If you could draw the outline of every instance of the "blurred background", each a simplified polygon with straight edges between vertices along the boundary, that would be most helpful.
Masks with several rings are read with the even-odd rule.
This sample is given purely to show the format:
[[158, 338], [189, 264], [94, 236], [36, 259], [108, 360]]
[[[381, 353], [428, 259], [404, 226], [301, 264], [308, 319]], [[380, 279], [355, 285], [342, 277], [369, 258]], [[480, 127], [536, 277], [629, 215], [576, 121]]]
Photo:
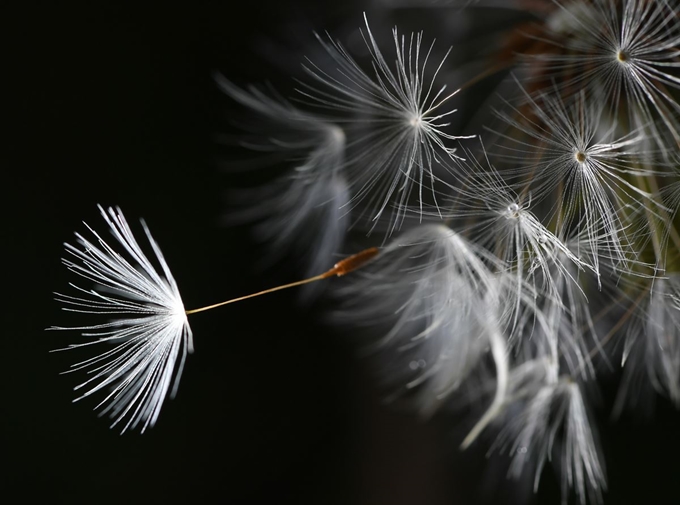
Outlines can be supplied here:
[[[382, 405], [368, 366], [357, 357], [345, 335], [321, 323], [316, 306], [298, 307], [295, 292], [284, 292], [192, 317], [196, 351], [187, 362], [177, 398], [166, 402], [157, 426], [142, 435], [132, 432], [121, 436], [93, 412], [97, 398], [71, 403], [83, 375], [58, 375], [84, 356], [76, 351], [49, 353], [74, 341], [72, 333], [43, 331], [66, 320], [51, 296], [72, 280], [60, 262], [64, 241], [73, 241], [73, 231], [84, 231], [83, 221], [102, 230], [96, 204], [120, 206], [132, 224], [144, 217], [173, 271], [187, 307], [197, 307], [297, 279], [299, 270], [294, 261], [285, 261], [263, 272], [254, 263], [262, 251], [244, 227], [223, 227], [227, 197], [242, 181], [224, 168], [234, 151], [218, 135], [233, 129], [232, 104], [217, 88], [212, 75], [217, 70], [238, 84], [271, 81], [285, 96], [292, 91], [302, 55], [315, 51], [313, 30], [355, 43], [367, 9], [373, 31], [387, 34], [397, 19], [385, 3], [303, 1], [186, 3], [178, 6], [108, 2], [24, 2], [20, 8], [1, 7], [7, 25], [3, 47], [3, 122], [7, 128], [1, 157], [4, 197], [4, 321], [0, 350], [2, 381], [1, 503], [98, 503], [391, 504], [560, 503], [559, 482], [549, 467], [545, 472], [537, 495], [504, 479], [505, 467], [485, 458], [485, 443], [463, 454], [457, 449], [462, 436], [455, 418], [443, 414], [427, 422]], [[610, 490], [604, 497], [607, 504], [680, 503], [680, 414], [660, 399], [652, 419], [608, 420], [616, 384], [604, 384], [598, 419]], [[452, 10], [438, 9], [426, 12], [400, 11], [404, 32], [422, 29], [444, 48], [477, 26]]]

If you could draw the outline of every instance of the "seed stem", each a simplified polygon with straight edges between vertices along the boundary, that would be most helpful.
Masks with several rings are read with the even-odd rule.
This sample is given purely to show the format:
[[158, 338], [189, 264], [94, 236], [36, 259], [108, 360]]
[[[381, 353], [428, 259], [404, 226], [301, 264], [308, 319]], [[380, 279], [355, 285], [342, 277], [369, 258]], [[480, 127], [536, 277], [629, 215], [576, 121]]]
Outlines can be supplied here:
[[193, 314], [213, 309], [222, 306], [282, 290], [311, 283], [334, 276], [341, 277], [361, 267], [373, 258], [379, 253], [379, 249], [375, 247], [371, 247], [348, 257], [340, 261], [327, 271], [321, 274], [305, 279], [278, 286], [254, 293], [236, 298], [231, 299], [215, 304], [199, 308], [186, 311], [187, 316]]

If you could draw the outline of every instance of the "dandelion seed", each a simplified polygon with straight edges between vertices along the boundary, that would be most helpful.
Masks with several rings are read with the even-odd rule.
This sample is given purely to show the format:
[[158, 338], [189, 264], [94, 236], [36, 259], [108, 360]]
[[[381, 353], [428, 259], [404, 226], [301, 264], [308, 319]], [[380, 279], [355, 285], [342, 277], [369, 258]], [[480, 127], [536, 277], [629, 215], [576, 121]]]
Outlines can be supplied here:
[[249, 111], [249, 121], [241, 125], [245, 129], [252, 129], [256, 135], [252, 140], [241, 140], [241, 145], [259, 153], [269, 153], [275, 156], [275, 163], [292, 163], [294, 167], [262, 188], [242, 189], [231, 197], [230, 202], [240, 207], [231, 210], [225, 221], [229, 223], [254, 223], [253, 232], [257, 239], [267, 244], [269, 252], [266, 258], [270, 263], [289, 253], [303, 266], [306, 275], [311, 275], [323, 269], [329, 257], [337, 253], [343, 242], [349, 219], [347, 205], [349, 196], [344, 174], [345, 134], [341, 128], [321, 117], [301, 110], [283, 98], [269, 96], [253, 86], [247, 91], [240, 89], [221, 75], [217, 75], [216, 79], [222, 91]]
[[680, 408], [680, 274], [674, 273], [667, 278], [655, 279], [653, 290], [650, 285], [643, 294], [651, 292], [636, 307], [635, 319], [628, 326], [623, 355], [624, 373], [614, 411], [614, 415], [620, 415], [625, 405], [634, 406], [641, 400], [649, 397], [650, 387], [656, 392], [669, 398], [675, 406]]
[[143, 221], [142, 225], [160, 270], [147, 258], [119, 208], [98, 208], [116, 242], [113, 247], [88, 226], [94, 241], [76, 233], [77, 245], [65, 244], [66, 250], [71, 257], [63, 260], [68, 269], [82, 278], [95, 283], [95, 289], [86, 289], [70, 284], [82, 295], [76, 296], [56, 293], [56, 300], [64, 304], [64, 310], [107, 318], [108, 322], [87, 326], [49, 328], [53, 330], [78, 330], [91, 341], [69, 346], [66, 350], [101, 344], [113, 345], [96, 356], [71, 366], [70, 372], [83, 370], [93, 376], [75, 388], [87, 390], [76, 401], [101, 391], [109, 390], [108, 394], [94, 409], [102, 408], [100, 415], [108, 414], [114, 421], [110, 427], [123, 424], [122, 432], [140, 427], [142, 432], [155, 425], [165, 398], [175, 396], [187, 354], [193, 352], [192, 333], [186, 316], [277, 291], [308, 284], [335, 276], [343, 276], [361, 267], [378, 254], [378, 248], [370, 248], [341, 260], [323, 274], [212, 305], [186, 311], [176, 283], [160, 250]]
[[382, 335], [363, 347], [384, 360], [389, 387], [404, 395], [417, 390], [419, 409], [428, 415], [435, 411], [473, 369], [489, 344], [487, 322], [490, 317], [488, 295], [495, 289], [496, 279], [478, 255], [484, 253], [447, 227], [433, 224], [417, 227], [394, 240], [381, 252], [380, 259], [336, 290], [337, 297], [343, 302], [335, 317], [341, 323], [350, 317], [352, 326], [369, 329], [368, 335]]
[[[507, 323], [505, 296], [502, 290], [503, 281], [486, 266], [495, 262], [489, 254], [469, 243], [461, 236], [443, 225], [423, 225], [407, 232], [387, 246], [374, 266], [354, 278], [354, 282], [337, 293], [345, 302], [340, 316], [349, 315], [354, 325], [371, 327], [373, 332], [384, 321], [388, 331], [367, 349], [384, 359], [388, 386], [396, 389], [396, 396], [405, 396], [411, 391], [415, 392], [420, 413], [428, 416], [434, 413], [474, 370], [480, 370], [480, 359], [489, 351], [495, 367], [495, 379], [487, 379], [496, 383], [494, 400], [463, 442], [463, 447], [469, 446], [496, 415], [504, 401], [508, 364], [504, 327]], [[412, 363], [425, 364], [414, 367]]]
[[395, 27], [393, 33], [396, 55], [396, 70], [392, 69], [383, 55], [365, 17], [366, 33], [361, 32], [371, 56], [375, 75], [366, 74], [339, 42], [319, 40], [338, 67], [328, 71], [311, 62], [304, 68], [320, 87], [304, 83], [299, 91], [316, 106], [345, 115], [340, 119], [348, 128], [348, 156], [346, 161], [353, 204], [364, 203], [365, 207], [377, 209], [372, 217], [373, 227], [388, 209], [390, 214], [389, 234], [400, 227], [413, 187], [417, 186], [418, 199], [422, 211], [424, 186], [429, 184], [430, 196], [436, 201], [434, 185], [436, 178], [434, 172], [443, 159], [455, 158], [455, 148], [446, 147], [445, 141], [472, 137], [451, 135], [442, 130], [449, 125], [445, 118], [454, 113], [456, 109], [445, 109], [446, 103], [457, 91], [445, 95], [446, 85], [435, 91], [434, 82], [448, 52], [438, 66], [429, 82], [425, 73], [434, 42], [421, 59], [423, 33], [413, 34], [408, 38], [399, 35]]
[[[511, 373], [511, 387], [522, 385], [522, 389], [510, 390], [521, 410], [507, 408], [502, 428], [491, 450], [508, 451], [512, 459], [508, 475], [517, 478], [522, 476], [526, 467], [534, 466], [534, 491], [537, 491], [541, 473], [547, 461], [559, 461], [562, 478], [563, 503], [566, 503], [571, 489], [575, 491], [580, 503], [584, 505], [588, 496], [593, 503], [602, 502], [602, 491], [606, 489], [606, 480], [604, 467], [600, 461], [598, 446], [589, 421], [578, 384], [566, 377], [555, 379], [552, 365], [540, 362], [529, 362], [523, 367]], [[557, 439], [563, 428], [563, 439]]]
[[122, 432], [140, 427], [142, 432], [155, 424], [166, 396], [173, 397], [176, 393], [187, 354], [193, 352], [192, 335], [177, 285], [158, 246], [144, 223], [142, 225], [161, 271], [147, 258], [118, 207], [106, 209], [98, 207], [116, 241], [112, 247], [90, 227], [94, 241], [76, 233], [77, 245], [66, 244], [66, 250], [70, 257], [62, 260], [70, 271], [98, 286], [90, 291], [72, 284], [75, 289], [81, 292], [80, 296], [57, 294], [56, 299], [65, 305], [63, 310], [106, 317], [109, 322], [88, 326], [51, 328], [61, 330], [81, 330], [83, 336], [94, 340], [81, 344], [70, 345], [68, 349], [94, 345], [110, 344], [99, 355], [71, 366], [71, 371], [86, 370], [92, 377], [74, 389], [86, 391], [78, 400], [104, 390], [111, 390], [97, 406], [114, 421], [112, 427], [123, 423]]
[[[516, 275], [516, 287], [518, 296], [526, 279], [534, 277], [540, 272], [546, 286], [540, 286], [554, 293], [555, 289], [551, 272], [553, 265], [565, 275], [569, 275], [563, 262], [570, 262], [582, 270], [590, 266], [572, 251], [530, 211], [531, 196], [520, 196], [508, 185], [487, 158], [485, 165], [470, 153], [465, 162], [459, 161], [456, 166], [459, 172], [468, 176], [463, 187], [451, 187], [453, 196], [448, 211], [443, 214], [453, 222], [455, 227], [459, 225], [471, 234], [472, 240], [485, 247], [500, 260], [506, 270], [513, 270]], [[521, 296], [514, 298], [519, 302]]]

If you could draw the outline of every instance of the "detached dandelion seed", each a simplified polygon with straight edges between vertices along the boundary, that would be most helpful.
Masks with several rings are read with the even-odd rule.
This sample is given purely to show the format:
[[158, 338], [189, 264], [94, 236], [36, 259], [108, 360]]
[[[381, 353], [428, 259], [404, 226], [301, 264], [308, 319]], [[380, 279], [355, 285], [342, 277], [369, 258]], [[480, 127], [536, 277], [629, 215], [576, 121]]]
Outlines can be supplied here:
[[93, 376], [75, 388], [87, 390], [76, 401], [102, 390], [110, 390], [108, 395], [94, 409], [102, 408], [100, 415], [108, 414], [114, 421], [111, 428], [123, 422], [122, 432], [140, 427], [142, 432], [155, 424], [166, 396], [175, 397], [187, 354], [193, 352], [193, 342], [187, 316], [275, 291], [311, 283], [334, 276], [343, 276], [362, 266], [378, 254], [378, 248], [370, 248], [342, 260], [320, 275], [197, 309], [185, 310], [177, 285], [160, 250], [143, 221], [142, 225], [161, 272], [145, 255], [119, 208], [98, 207], [120, 249], [113, 247], [88, 226], [95, 239], [91, 241], [76, 232], [78, 246], [64, 244], [71, 257], [62, 260], [71, 272], [96, 284], [96, 288], [90, 290], [69, 284], [84, 295], [74, 296], [56, 293], [56, 300], [64, 304], [67, 311], [109, 317], [107, 322], [89, 326], [49, 328], [53, 330], [81, 330], [83, 336], [94, 340], [59, 350], [65, 350], [105, 343], [115, 345], [96, 356], [72, 365], [70, 372], [84, 370]]

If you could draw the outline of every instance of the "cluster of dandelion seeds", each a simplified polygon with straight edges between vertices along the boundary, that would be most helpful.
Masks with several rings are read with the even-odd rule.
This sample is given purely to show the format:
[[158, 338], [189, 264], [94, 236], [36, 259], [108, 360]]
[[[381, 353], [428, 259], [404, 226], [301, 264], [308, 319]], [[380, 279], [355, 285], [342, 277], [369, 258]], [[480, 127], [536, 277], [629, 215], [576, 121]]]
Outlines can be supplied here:
[[[529, 481], [536, 492], [545, 466], [554, 465], [561, 476], [562, 501], [606, 502], [606, 456], [601, 451], [589, 399], [610, 369], [622, 369], [614, 414], [645, 407], [658, 395], [680, 408], [680, 94], [680, 6], [677, 0], [510, 0], [503, 6], [520, 12], [470, 62], [459, 39], [427, 41], [426, 31], [408, 34], [372, 31], [366, 14], [358, 31], [366, 54], [355, 54], [331, 36], [316, 36], [317, 57], [302, 58], [292, 97], [283, 97], [272, 87], [239, 87], [226, 75], [217, 75], [217, 84], [239, 111], [240, 147], [256, 169], [275, 166], [279, 175], [234, 197], [226, 221], [251, 226], [254, 237], [270, 250], [269, 261], [302, 260], [305, 279], [272, 290], [322, 281], [325, 288], [307, 292], [309, 298], [325, 298], [324, 321], [351, 336], [359, 352], [373, 365], [386, 398], [427, 417], [450, 410], [470, 428], [460, 441], [461, 448], [484, 444], [490, 458], [508, 454], [507, 477]], [[160, 273], [145, 256], [119, 210], [100, 210], [122, 254], [95, 233], [94, 242], [78, 235], [78, 246], [67, 246], [67, 267], [96, 288], [78, 288], [80, 296], [57, 296], [67, 309], [105, 317], [107, 322], [78, 328], [90, 341], [73, 347], [115, 344], [73, 368], [93, 375], [81, 388], [106, 395], [100, 405], [123, 429], [153, 426], [166, 396], [175, 392], [186, 354], [193, 348], [186, 316], [238, 300], [186, 312], [166, 262], [145, 227]], [[446, 16], [482, 16], [488, 1], [437, 5]], [[382, 2], [375, 12], [399, 18], [402, 8], [428, 10], [427, 1]], [[472, 112], [454, 114], [459, 99], [477, 105]], [[324, 271], [338, 254], [347, 254], [371, 246]], [[485, 70], [471, 77], [469, 68]]]

